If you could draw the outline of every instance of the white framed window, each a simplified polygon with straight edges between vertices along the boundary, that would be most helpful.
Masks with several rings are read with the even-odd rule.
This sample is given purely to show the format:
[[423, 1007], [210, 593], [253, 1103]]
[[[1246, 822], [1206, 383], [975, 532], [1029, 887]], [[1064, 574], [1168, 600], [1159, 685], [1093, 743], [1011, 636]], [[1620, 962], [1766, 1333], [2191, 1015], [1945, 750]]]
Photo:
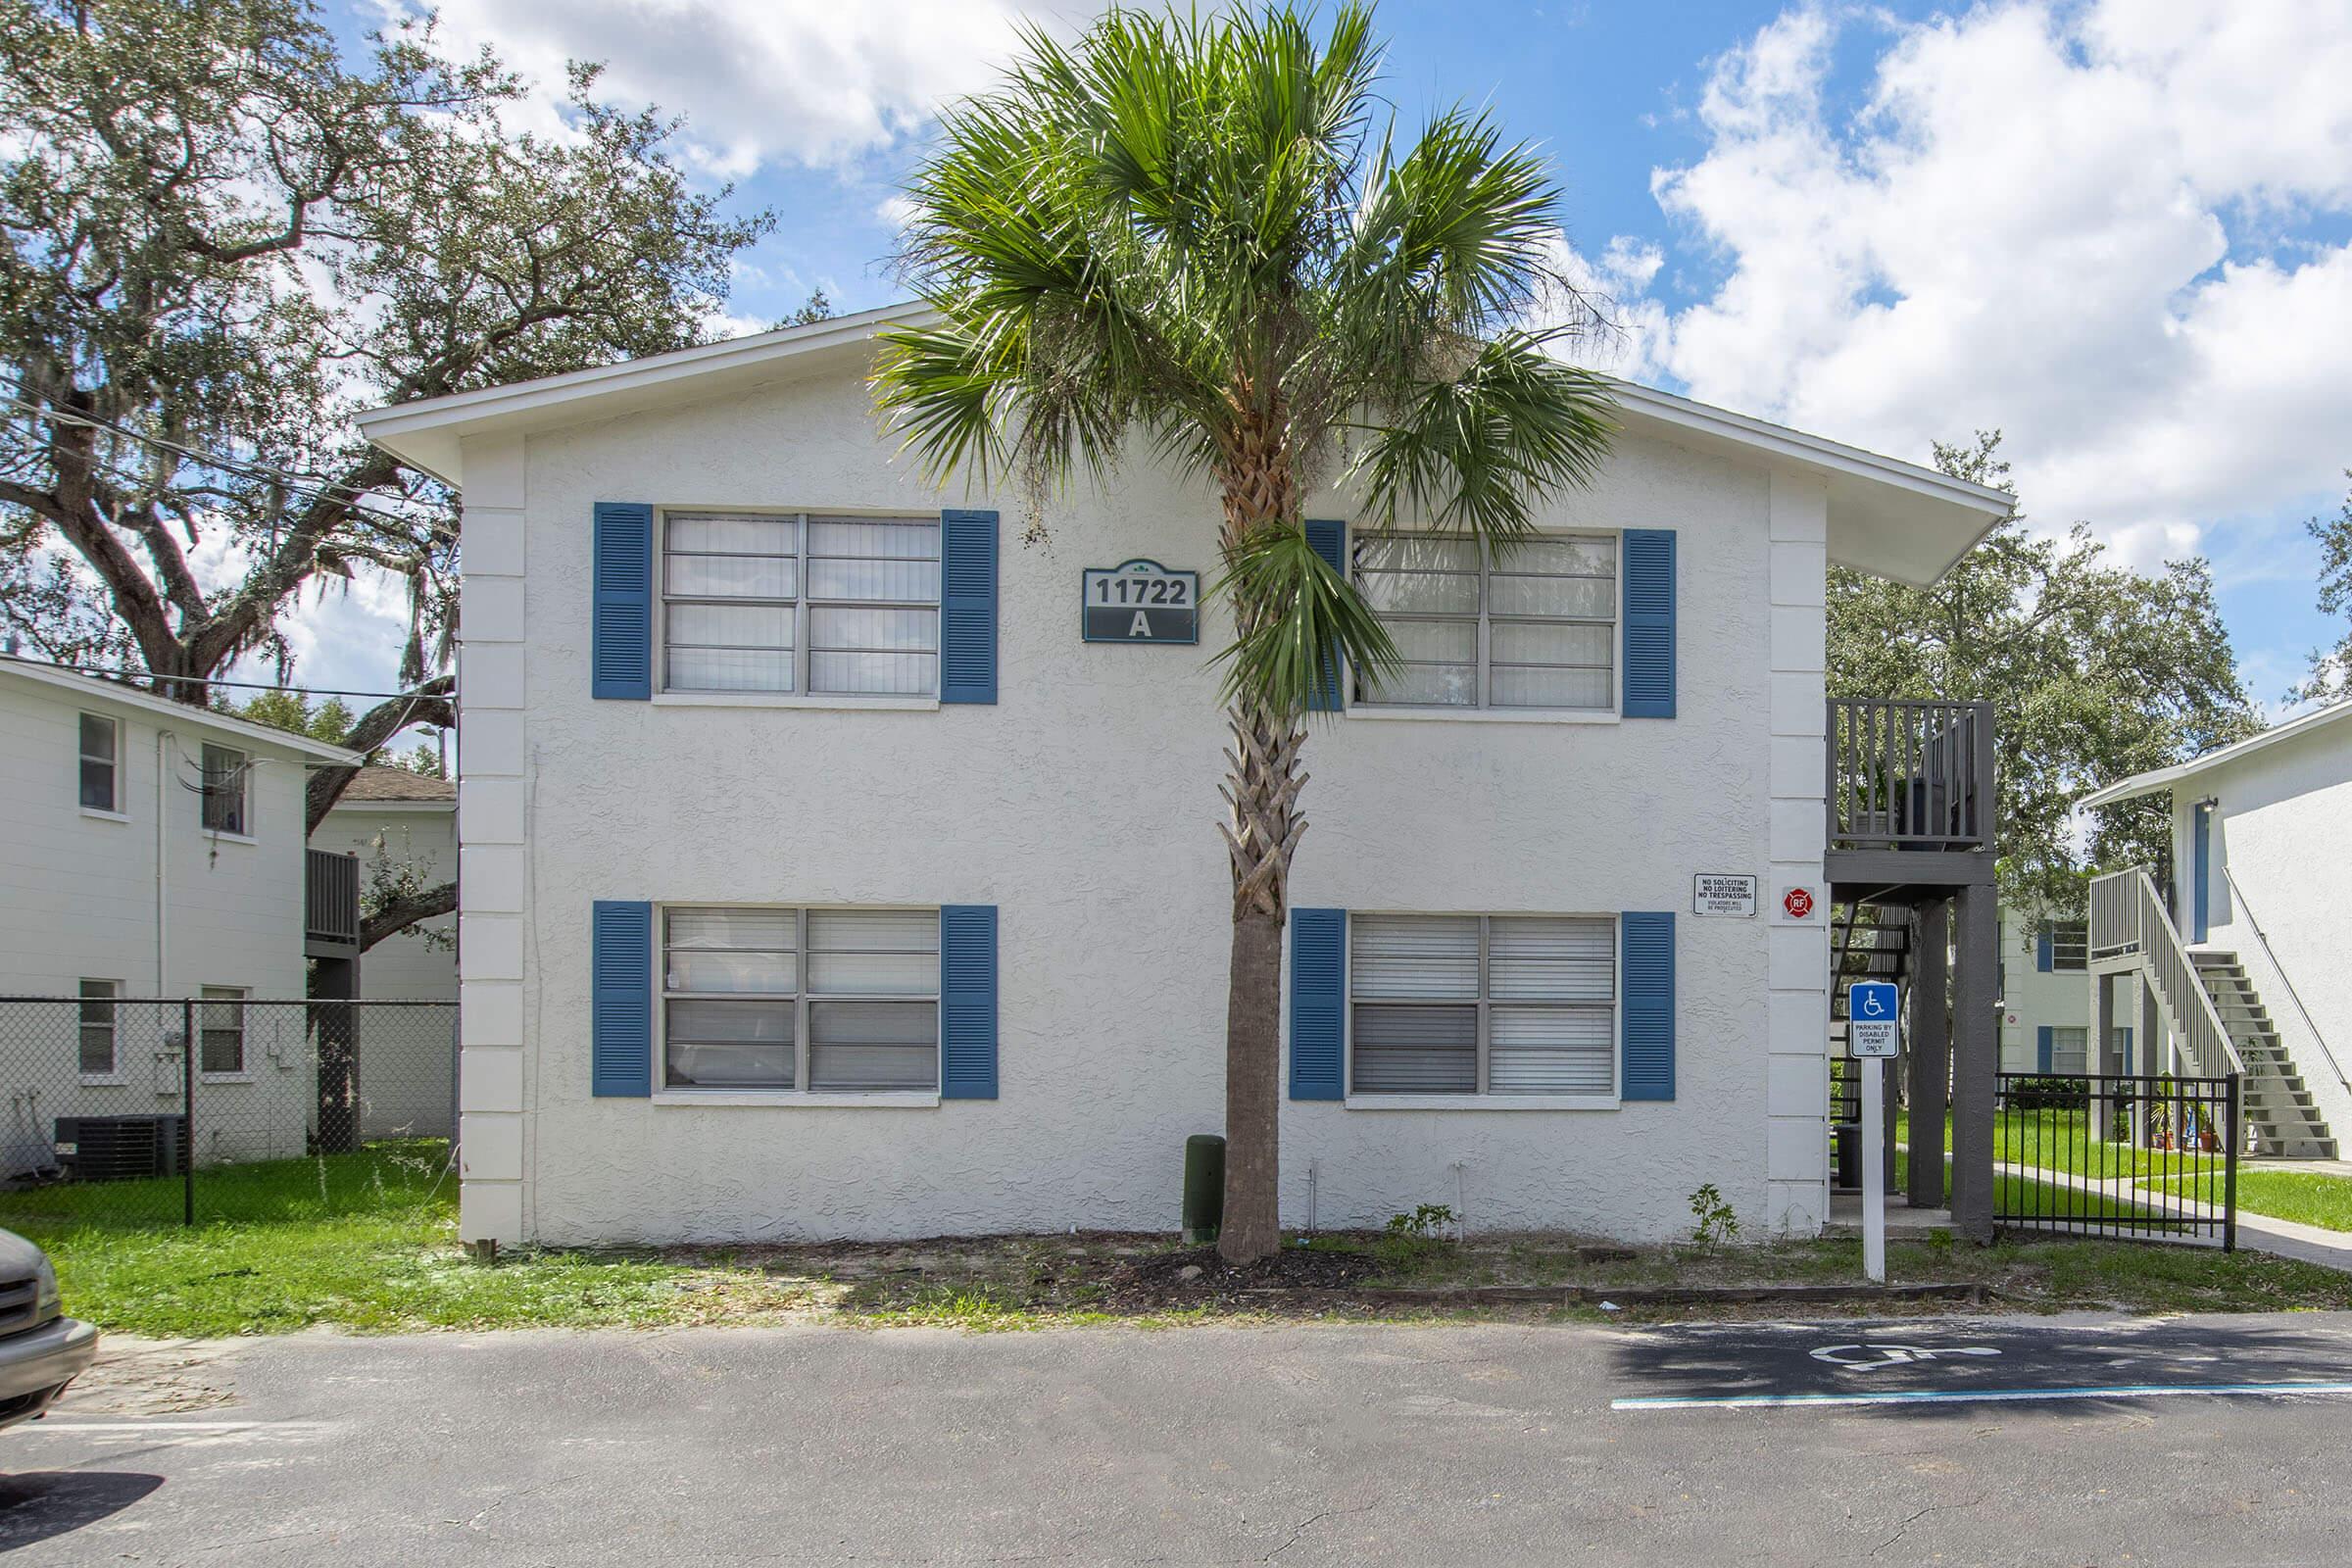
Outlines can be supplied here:
[[2087, 923], [2083, 921], [2058, 921], [2051, 927], [2051, 967], [2054, 972], [2085, 972], [2087, 968]]
[[251, 836], [250, 785], [251, 760], [248, 754], [232, 748], [207, 743], [201, 749], [202, 785], [199, 796], [201, 824], [206, 831], [244, 837]]
[[111, 979], [82, 978], [79, 982], [78, 1028], [78, 1074], [85, 1079], [112, 1079], [118, 1075], [118, 1012], [121, 982]]
[[210, 1076], [236, 1076], [246, 1072], [245, 1003], [251, 992], [247, 987], [208, 985], [201, 988], [199, 1009], [199, 1069]]
[[939, 689], [939, 625], [942, 585], [941, 523], [936, 516], [884, 517], [667, 511], [662, 517], [662, 689], [673, 692], [935, 697]]
[[121, 726], [117, 718], [81, 711], [78, 726], [78, 801], [81, 808], [118, 814], [121, 809], [120, 769]]
[[1348, 1093], [1352, 1096], [1570, 1097], [1606, 1099], [1617, 1094], [1617, 921], [1586, 916], [1366, 914], [1349, 916]]
[[2051, 1057], [2050, 1070], [2054, 1075], [2079, 1076], [2087, 1072], [2087, 1027], [2054, 1027], [2051, 1032]]
[[1355, 580], [1396, 644], [1405, 663], [1396, 675], [1377, 682], [1359, 673], [1353, 700], [1374, 707], [1610, 711], [1616, 710], [1620, 551], [1616, 535], [1549, 535], [1531, 539], [1497, 556], [1472, 537], [1459, 534], [1378, 533], [1356, 536], [1350, 551]]
[[940, 919], [936, 909], [670, 906], [662, 909], [662, 1082], [666, 1089], [839, 1093], [936, 1091], [939, 1083]]

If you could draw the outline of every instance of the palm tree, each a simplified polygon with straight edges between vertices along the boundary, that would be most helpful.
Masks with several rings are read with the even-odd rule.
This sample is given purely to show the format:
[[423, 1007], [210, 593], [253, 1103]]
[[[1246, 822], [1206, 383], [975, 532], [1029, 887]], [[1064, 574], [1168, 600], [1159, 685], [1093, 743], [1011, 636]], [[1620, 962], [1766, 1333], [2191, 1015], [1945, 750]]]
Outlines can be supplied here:
[[1217, 594], [1233, 616], [1233, 640], [1218, 656], [1232, 735], [1223, 789], [1233, 890], [1227, 1061], [1227, 1188], [1220, 1252], [1232, 1262], [1266, 1256], [1278, 1247], [1279, 985], [1288, 872], [1307, 820], [1299, 808], [1305, 714], [1331, 703], [1343, 663], [1373, 683], [1398, 665], [1397, 649], [1347, 574], [1312, 548], [1301, 519], [1319, 483], [1349, 493], [1358, 526], [1459, 530], [1502, 551], [1532, 532], [1532, 507], [1593, 474], [1611, 431], [1606, 384], [1550, 352], [1596, 318], [1557, 270], [1556, 189], [1539, 156], [1503, 140], [1485, 113], [1438, 114], [1409, 147], [1374, 112], [1380, 55], [1368, 7], [1343, 5], [1317, 46], [1315, 18], [1285, 5], [1256, 16], [1175, 16], [1114, 10], [1071, 44], [1027, 30], [1020, 59], [994, 90], [945, 112], [939, 148], [913, 176], [901, 270], [939, 319], [887, 332], [873, 380], [878, 403], [934, 478], [1019, 479], [1036, 507], [1083, 468], [1099, 485], [1131, 440], [1214, 483], [1222, 498]]

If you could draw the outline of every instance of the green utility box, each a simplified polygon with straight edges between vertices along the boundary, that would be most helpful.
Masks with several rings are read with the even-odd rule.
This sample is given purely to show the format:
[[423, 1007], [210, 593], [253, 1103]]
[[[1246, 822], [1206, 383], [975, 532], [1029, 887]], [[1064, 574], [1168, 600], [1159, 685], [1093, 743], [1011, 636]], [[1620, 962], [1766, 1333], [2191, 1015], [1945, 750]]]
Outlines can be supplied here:
[[1187, 1245], [1207, 1245], [1216, 1242], [1221, 1228], [1226, 1140], [1219, 1135], [1195, 1135], [1187, 1139], [1183, 1192], [1182, 1218], [1184, 1240]]

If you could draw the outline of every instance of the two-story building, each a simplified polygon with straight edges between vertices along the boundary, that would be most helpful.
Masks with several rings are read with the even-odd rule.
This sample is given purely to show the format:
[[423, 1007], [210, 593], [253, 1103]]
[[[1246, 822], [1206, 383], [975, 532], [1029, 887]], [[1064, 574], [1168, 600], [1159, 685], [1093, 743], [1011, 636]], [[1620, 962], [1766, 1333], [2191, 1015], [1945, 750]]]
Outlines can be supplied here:
[[2342, 869], [2352, 862], [2352, 702], [2338, 702], [2185, 761], [2110, 783], [2081, 801], [2086, 809], [2157, 796], [2168, 799], [2173, 829], [2168, 864], [2118, 870], [2093, 881], [2086, 940], [2088, 974], [2076, 981], [2111, 1045], [2110, 1071], [2241, 1075], [2252, 1152], [2278, 1157], [2333, 1159], [2352, 1121], [2352, 973], [2342, 958], [2352, 941], [2352, 906], [2343, 896]]
[[314, 1105], [315, 1064], [299, 1009], [249, 1006], [304, 998], [309, 958], [357, 956], [358, 870], [352, 858], [306, 853], [305, 781], [310, 766], [357, 763], [356, 754], [290, 733], [29, 661], [0, 657], [0, 774], [11, 808], [0, 848], [0, 996], [74, 1001], [0, 1004], [0, 1084], [12, 1098], [0, 1180], [52, 1167], [60, 1118], [177, 1116], [185, 1086], [181, 1054], [192, 1018], [203, 1097], [213, 1109], [195, 1135], [199, 1161], [301, 1154]]
[[[1080, 598], [1142, 579], [1168, 609], [1215, 580], [1215, 497], [1138, 453], [1105, 490], [1079, 489], [1029, 524], [1017, 495], [930, 487], [879, 427], [866, 385], [876, 326], [905, 313], [877, 312], [365, 416], [372, 441], [465, 489], [461, 837], [464, 1238], [541, 1242], [870, 1236], [1175, 1225], [1185, 1137], [1221, 1128], [1230, 889], [1216, 789], [1226, 738], [1211, 657], [1231, 631], [1213, 595], [1194, 615], [1089, 628]], [[1927, 584], [2008, 510], [2003, 493], [1664, 393], [1625, 386], [1605, 471], [1544, 512], [1542, 541], [1491, 560], [1458, 536], [1352, 527], [1344, 488], [1316, 496], [1309, 536], [1385, 610], [1408, 665], [1313, 718], [1287, 968], [1281, 1205], [1286, 1224], [1375, 1225], [1423, 1201], [1458, 1206], [1471, 1224], [1659, 1238], [1687, 1230], [1693, 1190], [1713, 1183], [1754, 1234], [1814, 1232], [1827, 1216], [1832, 902], [1963, 902], [1961, 1078], [1984, 1090], [1960, 1122], [1989, 1170], [1993, 969], [1989, 717], [1969, 704], [1827, 704], [1824, 577], [1831, 563]]]

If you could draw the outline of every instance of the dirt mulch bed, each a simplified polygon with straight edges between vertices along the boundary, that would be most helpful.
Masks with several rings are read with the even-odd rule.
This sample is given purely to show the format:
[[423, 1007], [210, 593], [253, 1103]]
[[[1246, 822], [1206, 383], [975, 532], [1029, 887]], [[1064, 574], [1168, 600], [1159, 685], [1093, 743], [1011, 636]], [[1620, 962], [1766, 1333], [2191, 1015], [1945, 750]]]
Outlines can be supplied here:
[[1379, 1260], [1360, 1252], [1289, 1248], [1266, 1258], [1239, 1266], [1227, 1264], [1213, 1248], [1200, 1248], [1121, 1259], [1100, 1281], [1105, 1309], [1146, 1310], [1213, 1304], [1264, 1304], [1256, 1299], [1269, 1292], [1342, 1292], [1380, 1271]]

